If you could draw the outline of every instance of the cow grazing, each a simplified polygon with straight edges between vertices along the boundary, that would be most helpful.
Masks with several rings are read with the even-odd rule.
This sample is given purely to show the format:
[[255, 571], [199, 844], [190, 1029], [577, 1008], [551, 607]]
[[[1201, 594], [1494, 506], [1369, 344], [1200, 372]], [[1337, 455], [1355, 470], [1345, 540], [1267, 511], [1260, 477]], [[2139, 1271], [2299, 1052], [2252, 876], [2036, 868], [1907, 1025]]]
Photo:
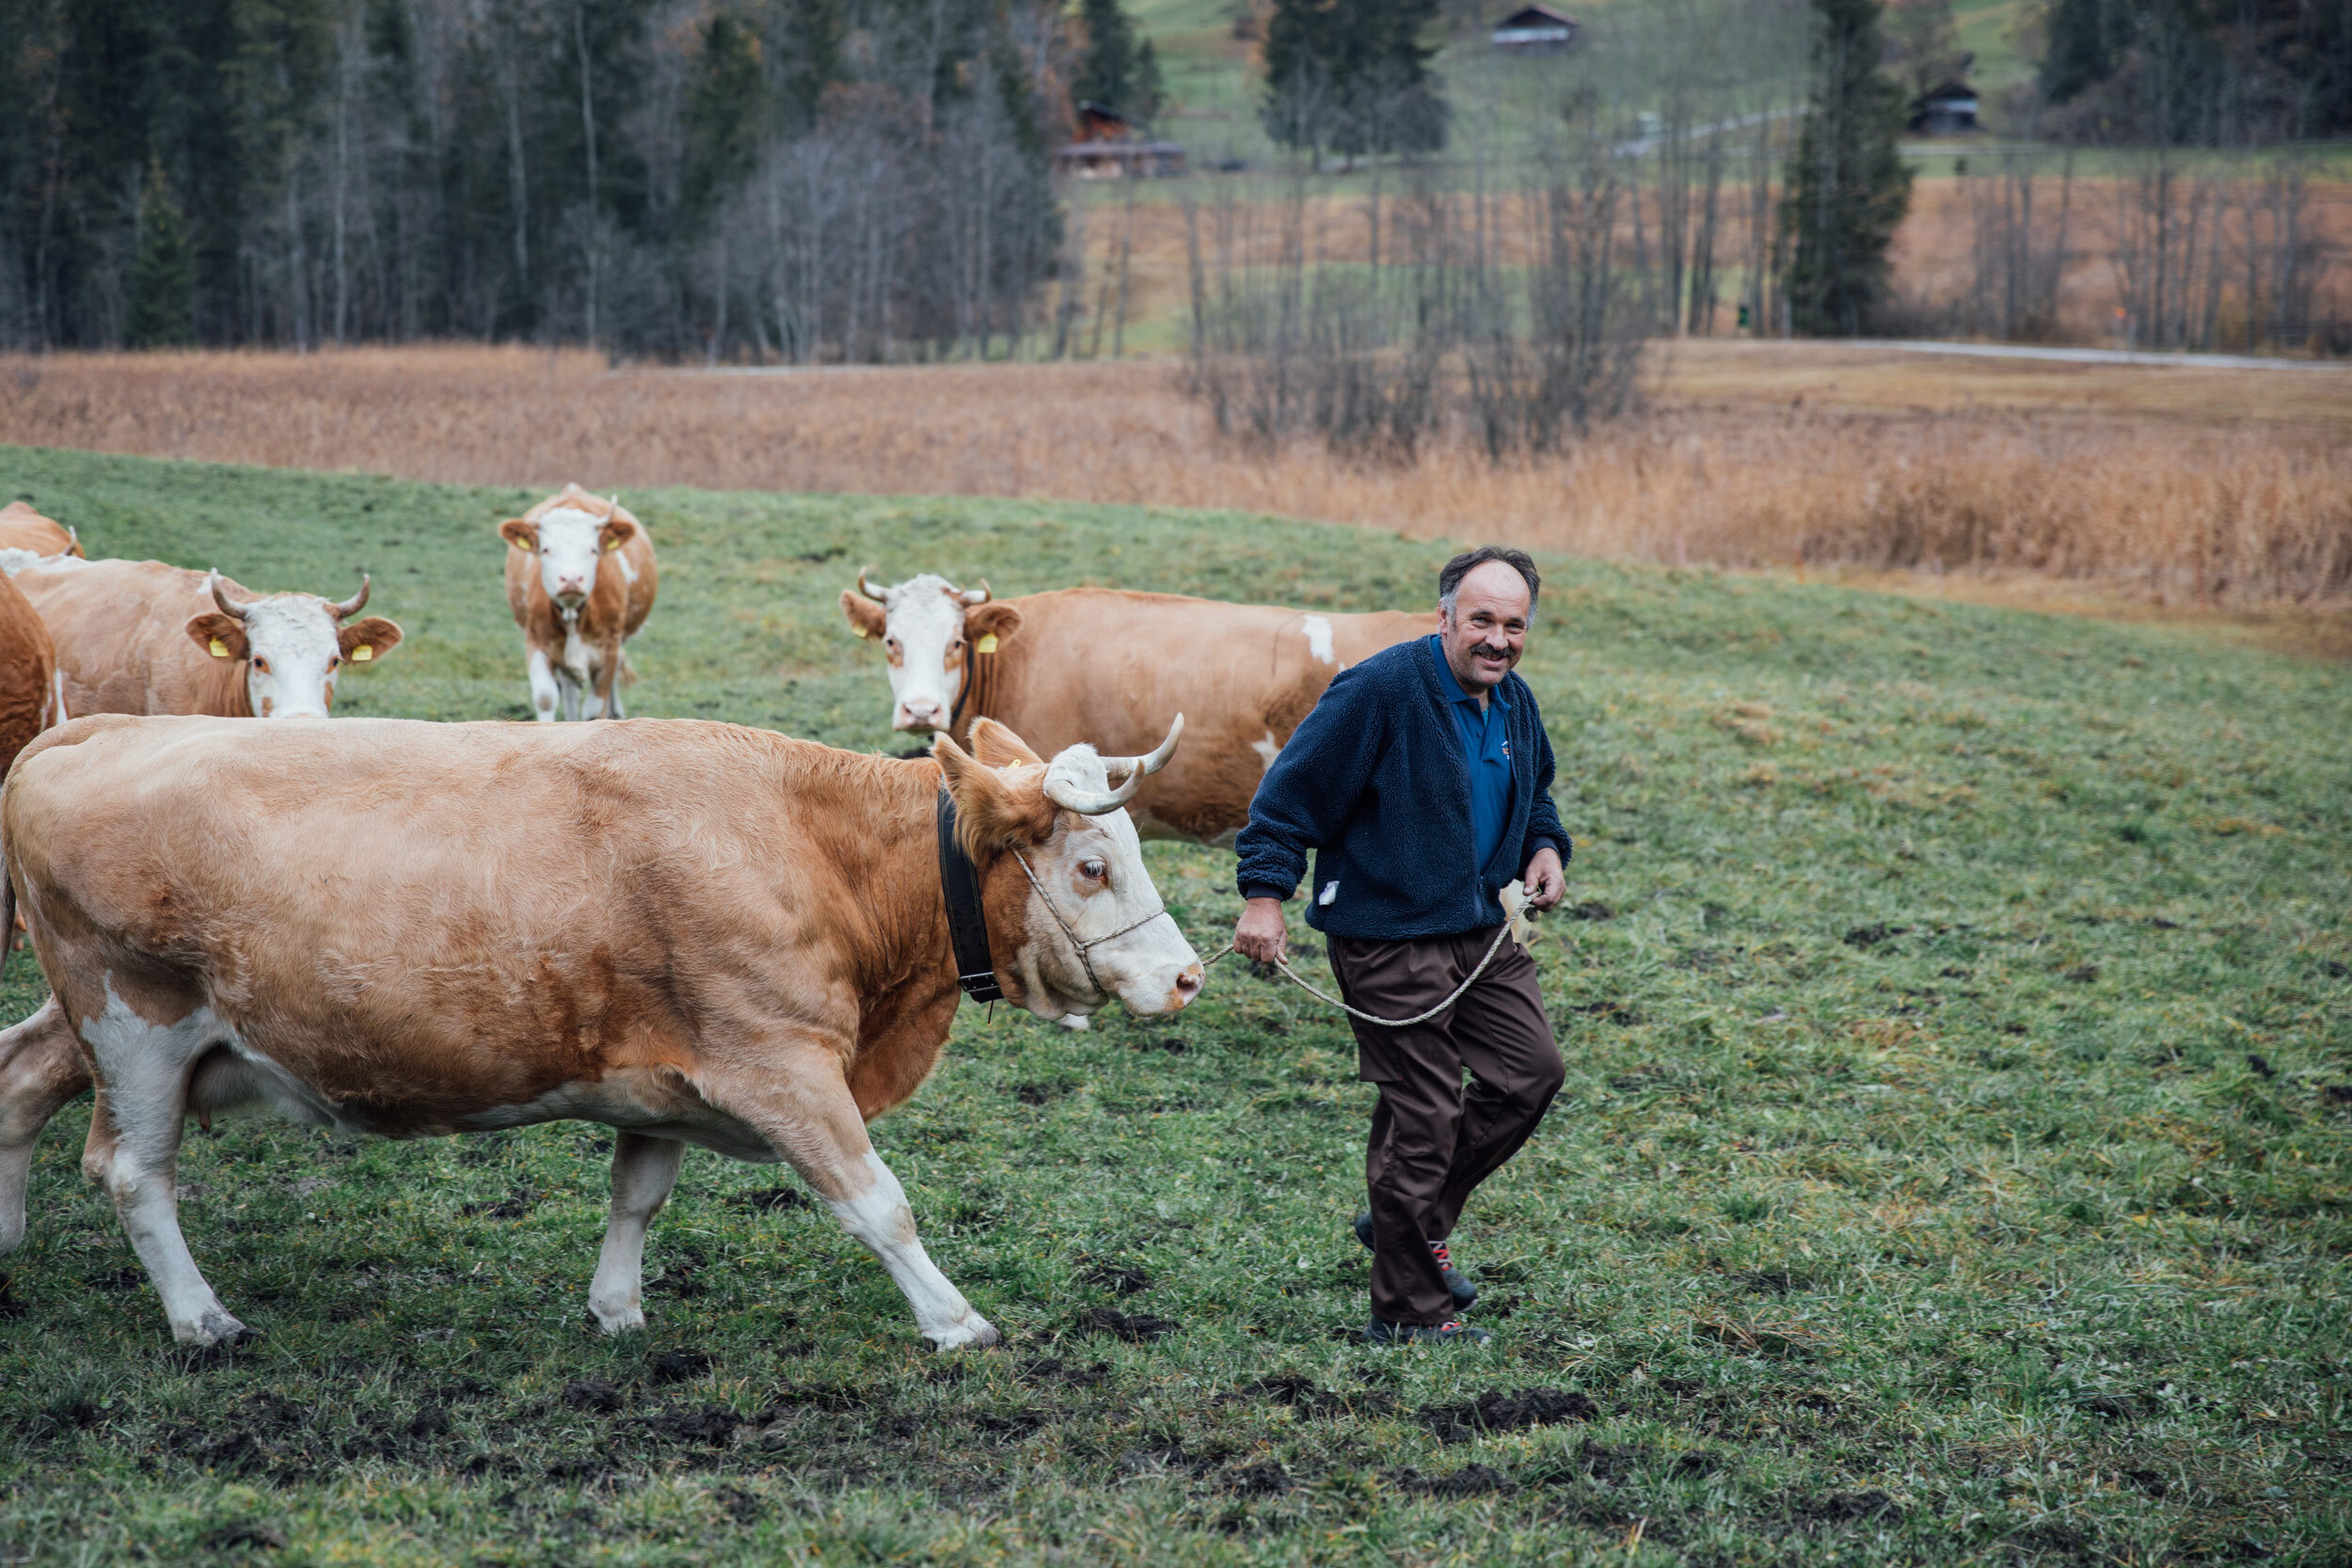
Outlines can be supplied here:
[[11, 578], [51, 631], [69, 712], [278, 718], [327, 716], [344, 666], [372, 667], [402, 641], [401, 628], [381, 615], [351, 621], [370, 596], [366, 576], [357, 595], [339, 602], [298, 592], [254, 597], [228, 578], [151, 562], [54, 558], [23, 566], [10, 558]]
[[627, 670], [625, 642], [641, 629], [653, 607], [659, 570], [651, 543], [642, 524], [614, 499], [604, 500], [572, 483], [518, 517], [501, 522], [499, 531], [509, 546], [504, 578], [510, 608], [526, 640], [528, 675], [536, 720], [626, 718], [617, 686]]
[[932, 573], [876, 592], [863, 573], [840, 601], [855, 634], [883, 643], [898, 731], [962, 733], [979, 716], [994, 717], [1047, 749], [1089, 736], [1133, 750], [1172, 711], [1194, 716], [1184, 757], [1144, 787], [1132, 810], [1142, 834], [1227, 845], [1244, 824], [1260, 778], [1338, 671], [1394, 643], [1436, 630], [1435, 614], [1328, 614], [1155, 594], [1084, 588], [994, 600], [984, 582], [967, 591]]
[[40, 557], [65, 555], [82, 559], [86, 555], [75, 533], [20, 500], [0, 509], [0, 549], [23, 549]]
[[174, 1180], [183, 1121], [255, 1105], [344, 1132], [413, 1137], [580, 1118], [616, 1127], [609, 1226], [588, 1302], [608, 1333], [642, 1327], [642, 1243], [691, 1142], [745, 1161], [788, 1163], [883, 1262], [935, 1348], [993, 1341], [996, 1334], [925, 1256], [902, 1188], [868, 1143], [865, 1123], [908, 1098], [932, 1069], [961, 998], [937, 846], [943, 784], [974, 865], [994, 976], [1007, 998], [1045, 1018], [1119, 999], [1140, 1014], [1171, 1014], [1198, 994], [1203, 966], [1161, 905], [1122, 805], [1175, 749], [1177, 729], [1149, 756], [1106, 758], [1077, 745], [1045, 762], [1002, 725], [976, 725], [970, 753], [942, 738], [931, 760], [866, 756], [722, 723], [673, 721], [579, 727], [355, 720], [326, 726], [111, 717], [79, 720], [35, 741], [0, 795], [0, 846], [53, 998], [0, 1037], [0, 1256], [20, 1242], [32, 1144], [53, 1112], [94, 1081], [98, 1091], [83, 1168], [110, 1196], [182, 1341], [211, 1345], [245, 1332], [205, 1284], [177, 1226]]

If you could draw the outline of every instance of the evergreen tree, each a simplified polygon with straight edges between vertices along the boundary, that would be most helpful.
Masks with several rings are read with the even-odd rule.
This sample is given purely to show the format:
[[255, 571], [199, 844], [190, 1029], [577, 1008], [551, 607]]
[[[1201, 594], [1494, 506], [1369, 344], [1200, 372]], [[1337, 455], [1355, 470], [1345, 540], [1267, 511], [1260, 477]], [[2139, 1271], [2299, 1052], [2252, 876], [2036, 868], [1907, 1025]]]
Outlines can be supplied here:
[[170, 194], [160, 160], [151, 161], [140, 201], [138, 244], [130, 275], [125, 341], [133, 348], [185, 346], [195, 341], [194, 314], [195, 265], [183, 215]]
[[1326, 150], [1343, 154], [1436, 150], [1444, 144], [1448, 112], [1428, 64], [1436, 50], [1422, 41], [1439, 15], [1439, 0], [1275, 0], [1264, 48], [1267, 94], [1262, 117], [1270, 136], [1282, 145], [1308, 150], [1318, 157]]
[[1152, 40], [1137, 38], [1135, 24], [1117, 0], [1081, 0], [1080, 14], [1086, 40], [1073, 85], [1073, 99], [1100, 103], [1149, 121], [1158, 111], [1163, 92], [1160, 70]]
[[2117, 66], [2109, 42], [2105, 0], [2053, 0], [2045, 14], [2046, 51], [2039, 68], [2039, 87], [2044, 98], [2052, 103], [2065, 103], [2088, 88], [2110, 78]]
[[1788, 178], [1783, 220], [1794, 242], [1783, 286], [1794, 330], [1810, 335], [1857, 335], [1866, 329], [1885, 291], [1890, 243], [1908, 208], [1913, 174], [1900, 159], [1898, 145], [1907, 108], [1903, 88], [1882, 72], [1881, 0], [1812, 0], [1818, 19], [1810, 101]]
[[688, 147], [682, 195], [689, 223], [697, 227], [707, 222], [756, 165], [767, 111], [767, 87], [758, 36], [732, 13], [720, 12], [706, 24], [694, 84], [686, 113]]

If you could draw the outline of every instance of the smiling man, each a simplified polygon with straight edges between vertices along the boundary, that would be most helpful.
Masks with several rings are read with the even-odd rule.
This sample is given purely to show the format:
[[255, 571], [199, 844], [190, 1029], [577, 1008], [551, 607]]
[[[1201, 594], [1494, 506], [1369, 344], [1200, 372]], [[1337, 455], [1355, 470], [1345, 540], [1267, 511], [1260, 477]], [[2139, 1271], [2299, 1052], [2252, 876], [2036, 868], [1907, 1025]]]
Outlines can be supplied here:
[[[1455, 557], [1438, 574], [1439, 631], [1390, 648], [1340, 673], [1265, 772], [1237, 842], [1239, 888], [1247, 902], [1233, 939], [1242, 955], [1271, 963], [1287, 952], [1283, 907], [1316, 851], [1307, 923], [1326, 934], [1331, 965], [1350, 1006], [1383, 1019], [1409, 1020], [1443, 1003], [1479, 967], [1506, 918], [1498, 893], [1517, 878], [1538, 911], [1560, 902], [1571, 844], [1549, 797], [1555, 761], [1531, 689], [1517, 674], [1541, 581], [1526, 553], [1488, 546]], [[1354, 1020], [1361, 1079], [1380, 1085], [1366, 1164], [1370, 1206], [1356, 1230], [1375, 1253], [1367, 1338], [1376, 1343], [1486, 1341], [1487, 1333], [1458, 1319], [1476, 1291], [1453, 1266], [1447, 1243], [1469, 1195], [1524, 1145], [1565, 1076], [1529, 956], [1507, 940], [1457, 1002], [1424, 1022], [1394, 1029]]]

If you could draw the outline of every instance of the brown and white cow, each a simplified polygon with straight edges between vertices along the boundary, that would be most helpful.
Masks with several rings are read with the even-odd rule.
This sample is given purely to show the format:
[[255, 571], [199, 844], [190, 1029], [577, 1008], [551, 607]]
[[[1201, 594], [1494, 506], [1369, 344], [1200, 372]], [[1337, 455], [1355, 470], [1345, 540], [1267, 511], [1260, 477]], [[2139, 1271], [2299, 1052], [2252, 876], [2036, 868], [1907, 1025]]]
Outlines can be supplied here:
[[971, 754], [942, 739], [933, 761], [865, 756], [723, 723], [674, 720], [575, 727], [355, 720], [329, 726], [110, 717], [79, 720], [35, 741], [0, 794], [0, 844], [53, 998], [0, 1037], [0, 1256], [20, 1243], [33, 1140], [56, 1109], [94, 1081], [99, 1091], [83, 1168], [110, 1196], [182, 1341], [210, 1345], [244, 1333], [198, 1272], [175, 1218], [175, 1165], [184, 1120], [253, 1105], [346, 1132], [412, 1138], [577, 1117], [616, 1127], [609, 1227], [588, 1300], [608, 1333], [642, 1327], [642, 1243], [691, 1142], [745, 1161], [789, 1163], [893, 1275], [934, 1347], [993, 1342], [996, 1333], [924, 1254], [901, 1185], [870, 1147], [865, 1123], [908, 1098], [932, 1069], [961, 998], [937, 858], [936, 800], [945, 782], [977, 872], [995, 975], [1007, 998], [1045, 1018], [1118, 1000], [1143, 1015], [1175, 1012], [1200, 990], [1203, 966], [1160, 903], [1122, 804], [1178, 740], [1141, 757], [1105, 758], [1076, 745], [1045, 762], [1002, 725], [977, 725]]
[[0, 509], [0, 549], [23, 549], [40, 557], [66, 555], [81, 559], [86, 554], [73, 531], [39, 513], [21, 499]]
[[[7, 578], [0, 576], [0, 777], [4, 777], [15, 757], [38, 734], [65, 719], [63, 688], [57, 673], [55, 649], [49, 632], [33, 607]], [[13, 931], [0, 933], [0, 951], [13, 942]]]
[[366, 576], [357, 595], [340, 602], [299, 592], [254, 597], [229, 578], [158, 562], [56, 557], [23, 565], [12, 556], [5, 561], [13, 583], [40, 614], [53, 638], [69, 712], [275, 718], [328, 716], [344, 666], [373, 667], [402, 641], [401, 627], [380, 615], [350, 622], [370, 597]]
[[651, 610], [658, 585], [658, 567], [652, 545], [642, 524], [614, 499], [603, 499], [569, 483], [564, 490], [499, 527], [509, 546], [503, 578], [511, 610], [526, 639], [528, 675], [536, 720], [626, 718], [617, 685], [627, 670], [625, 642], [641, 629]]
[[840, 598], [853, 632], [883, 643], [894, 699], [894, 729], [962, 735], [977, 717], [994, 717], [1046, 749], [1093, 736], [1106, 746], [1137, 749], [1176, 711], [1192, 716], [1184, 757], [1145, 785], [1132, 810], [1142, 834], [1227, 845], [1243, 825], [1260, 779], [1338, 671], [1397, 642], [1436, 630], [1434, 613], [1332, 614], [1138, 592], [1081, 588], [994, 600], [985, 582], [966, 591], [930, 573], [876, 592], [863, 574]]

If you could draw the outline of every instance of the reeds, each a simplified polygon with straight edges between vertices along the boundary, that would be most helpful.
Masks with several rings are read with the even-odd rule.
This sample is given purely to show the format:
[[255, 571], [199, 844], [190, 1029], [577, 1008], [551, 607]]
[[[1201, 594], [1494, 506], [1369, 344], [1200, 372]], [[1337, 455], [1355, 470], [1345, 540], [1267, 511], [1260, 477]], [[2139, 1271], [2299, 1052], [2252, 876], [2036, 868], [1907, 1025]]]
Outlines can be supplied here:
[[[0, 362], [0, 441], [282, 467], [365, 470], [436, 482], [554, 486], [570, 478], [606, 491], [672, 484], [783, 491], [993, 495], [1270, 513], [1597, 556], [1742, 568], [1800, 564], [2050, 575], [2169, 605], [2343, 605], [2352, 600], [2352, 455], [2340, 416], [2277, 425], [2116, 411], [1846, 411], [1772, 397], [1770, 373], [1735, 397], [1721, 377], [1693, 376], [1710, 405], [1678, 405], [1671, 384], [1650, 415], [1603, 428], [1558, 455], [1497, 465], [1469, 441], [1429, 444], [1411, 466], [1357, 465], [1308, 441], [1270, 447], [1219, 439], [1165, 365], [920, 367], [750, 375], [612, 369], [590, 353], [437, 347], [296, 356], [227, 354], [65, 356]], [[2338, 399], [2332, 372], [2298, 377], [2299, 407]], [[1798, 345], [1784, 362], [1818, 388], [1824, 372]], [[2090, 399], [2086, 381], [2054, 382], [2077, 407]]]

